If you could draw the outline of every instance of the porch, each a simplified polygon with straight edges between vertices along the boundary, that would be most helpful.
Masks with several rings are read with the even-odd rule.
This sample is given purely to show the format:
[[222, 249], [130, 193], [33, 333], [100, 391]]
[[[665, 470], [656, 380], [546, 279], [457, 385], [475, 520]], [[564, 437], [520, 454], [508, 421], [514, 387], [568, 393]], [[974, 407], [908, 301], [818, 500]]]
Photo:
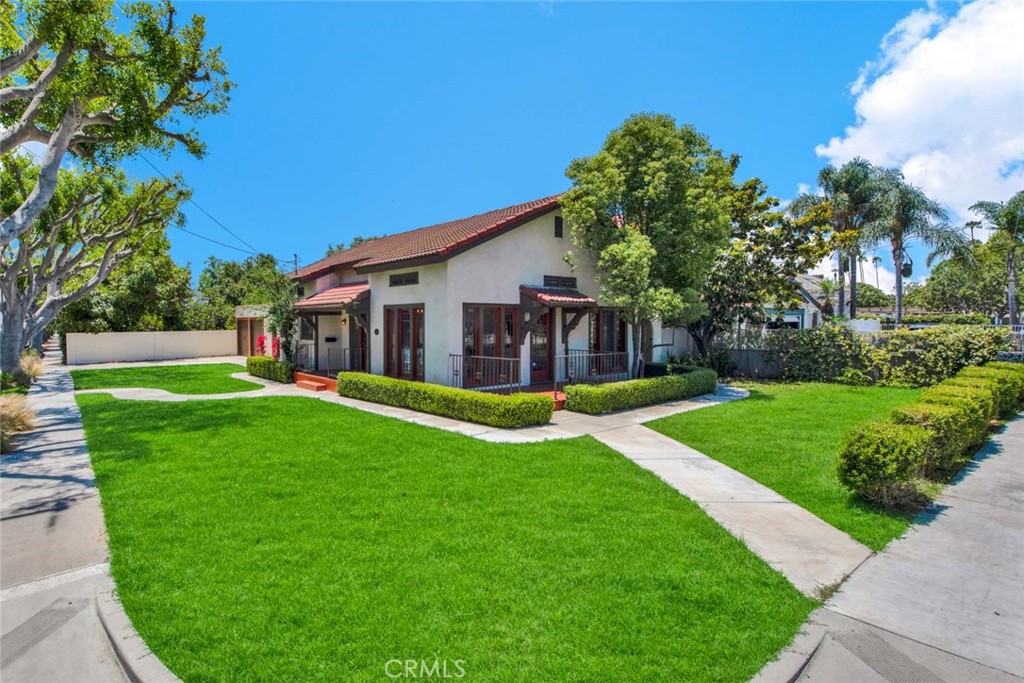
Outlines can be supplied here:
[[296, 356], [297, 370], [312, 377], [331, 379], [342, 371], [369, 372], [369, 284], [365, 282], [342, 284], [295, 303], [295, 311], [300, 322], [299, 340]]

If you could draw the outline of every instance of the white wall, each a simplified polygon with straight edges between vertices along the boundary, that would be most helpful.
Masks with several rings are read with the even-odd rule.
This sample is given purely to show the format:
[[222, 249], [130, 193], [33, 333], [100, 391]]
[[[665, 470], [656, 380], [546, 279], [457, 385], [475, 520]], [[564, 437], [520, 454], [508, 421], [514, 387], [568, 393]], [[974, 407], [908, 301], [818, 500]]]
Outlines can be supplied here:
[[235, 330], [214, 330], [209, 331], [114, 332], [93, 334], [85, 333], [70, 333], [66, 334], [67, 361], [69, 365], [105, 362], [177, 359], [237, 355], [237, 339]]

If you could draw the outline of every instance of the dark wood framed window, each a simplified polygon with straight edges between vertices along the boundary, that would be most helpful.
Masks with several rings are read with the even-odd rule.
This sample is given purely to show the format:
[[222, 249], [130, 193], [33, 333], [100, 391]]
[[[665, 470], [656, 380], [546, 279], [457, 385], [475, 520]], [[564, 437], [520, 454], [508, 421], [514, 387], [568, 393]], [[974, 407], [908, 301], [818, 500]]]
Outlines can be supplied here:
[[412, 305], [384, 306], [385, 357], [385, 375], [407, 380], [424, 381], [424, 307], [421, 303]]
[[619, 352], [623, 353], [627, 351], [627, 324], [614, 309], [599, 309], [592, 312], [590, 316], [590, 350], [594, 353], [608, 353]]
[[520, 357], [520, 347], [518, 342], [519, 306], [495, 304], [464, 304], [463, 309], [463, 366], [465, 374], [463, 381], [465, 386], [480, 386], [519, 380], [514, 375], [518, 373], [519, 364], [506, 361], [517, 361]]
[[543, 278], [543, 283], [545, 287], [551, 287], [575, 289], [577, 288], [577, 278], [569, 276], [561, 276], [545, 275]]
[[392, 287], [412, 285], [419, 284], [418, 271], [411, 272], [389, 275], [389, 286]]
[[563, 218], [560, 216], [555, 216], [554, 221], [554, 236], [559, 239], [563, 238], [564, 234]]

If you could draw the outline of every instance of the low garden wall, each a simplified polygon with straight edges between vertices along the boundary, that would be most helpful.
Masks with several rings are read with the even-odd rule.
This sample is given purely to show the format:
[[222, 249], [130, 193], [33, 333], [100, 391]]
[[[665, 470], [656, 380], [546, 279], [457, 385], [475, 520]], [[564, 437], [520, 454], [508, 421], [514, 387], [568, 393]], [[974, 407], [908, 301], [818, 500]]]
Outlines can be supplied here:
[[235, 330], [196, 330], [190, 331], [105, 332], [101, 333], [66, 333], [66, 361], [68, 365], [76, 365], [106, 362], [164, 360], [237, 355]]

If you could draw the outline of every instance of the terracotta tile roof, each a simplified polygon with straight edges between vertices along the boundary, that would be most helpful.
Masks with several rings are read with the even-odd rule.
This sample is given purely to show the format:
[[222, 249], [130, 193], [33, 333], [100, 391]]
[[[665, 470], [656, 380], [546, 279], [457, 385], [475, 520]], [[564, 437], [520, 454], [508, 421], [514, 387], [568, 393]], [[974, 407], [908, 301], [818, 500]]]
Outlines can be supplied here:
[[359, 270], [387, 265], [401, 266], [401, 262], [428, 257], [441, 261], [467, 246], [485, 237], [556, 208], [561, 194], [495, 210], [472, 216], [371, 240], [355, 247], [328, 257], [290, 273], [293, 279], [304, 280], [317, 276], [339, 266], [350, 266]]
[[357, 283], [347, 283], [319, 292], [296, 303], [295, 308], [303, 309], [332, 307], [340, 307], [352, 302], [359, 298], [369, 295], [369, 282], [359, 282]]
[[597, 304], [595, 299], [584, 294], [575, 289], [569, 288], [543, 287], [532, 287], [523, 285], [519, 287], [521, 293], [549, 306], [553, 305], [560, 306], [568, 305], [589, 307]]

